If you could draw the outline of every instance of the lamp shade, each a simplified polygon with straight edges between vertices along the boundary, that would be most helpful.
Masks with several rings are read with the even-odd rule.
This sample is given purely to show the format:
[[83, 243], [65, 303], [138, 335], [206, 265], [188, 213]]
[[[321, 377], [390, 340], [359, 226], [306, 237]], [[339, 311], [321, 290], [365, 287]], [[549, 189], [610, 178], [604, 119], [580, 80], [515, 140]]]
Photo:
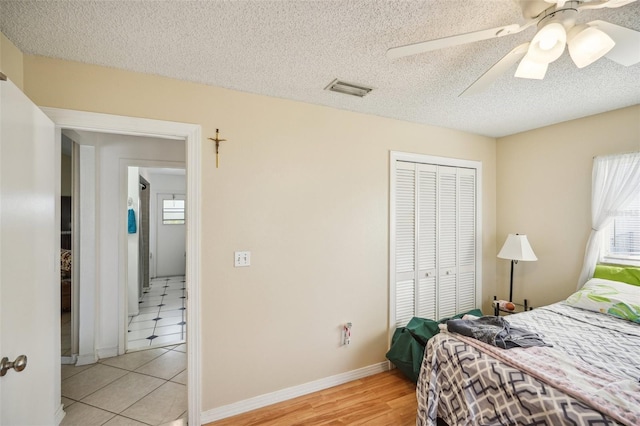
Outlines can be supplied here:
[[514, 234], [509, 234], [502, 248], [498, 254], [497, 257], [505, 259], [520, 261], [536, 261], [537, 258], [529, 243], [526, 235]]

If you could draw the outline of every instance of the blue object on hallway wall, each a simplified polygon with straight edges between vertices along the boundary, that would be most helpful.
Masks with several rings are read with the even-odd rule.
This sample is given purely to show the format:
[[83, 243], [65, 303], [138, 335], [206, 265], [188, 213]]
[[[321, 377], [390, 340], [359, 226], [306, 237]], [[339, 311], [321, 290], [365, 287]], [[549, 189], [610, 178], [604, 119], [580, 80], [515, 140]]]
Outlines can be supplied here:
[[135, 234], [137, 230], [136, 225], [135, 213], [133, 209], [129, 207], [128, 212], [128, 233], [131, 234]]

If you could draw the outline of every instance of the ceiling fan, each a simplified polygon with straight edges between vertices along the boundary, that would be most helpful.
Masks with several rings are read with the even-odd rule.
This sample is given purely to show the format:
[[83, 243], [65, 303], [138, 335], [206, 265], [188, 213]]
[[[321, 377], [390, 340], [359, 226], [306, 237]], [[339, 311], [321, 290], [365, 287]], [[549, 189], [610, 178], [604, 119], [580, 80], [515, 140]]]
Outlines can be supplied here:
[[538, 29], [531, 41], [517, 46], [495, 64], [464, 91], [459, 96], [466, 96], [478, 93], [488, 88], [493, 81], [519, 61], [515, 76], [520, 78], [543, 79], [549, 64], [559, 58], [567, 46], [571, 57], [578, 68], [583, 68], [604, 56], [625, 66], [630, 66], [640, 62], [640, 32], [603, 21], [596, 20], [583, 24], [576, 24], [576, 18], [579, 12], [586, 9], [615, 8], [630, 4], [637, 0], [513, 0], [520, 5], [525, 22], [521, 25], [515, 24], [457, 35], [391, 48], [387, 52], [387, 57], [392, 59], [518, 33], [536, 24]]

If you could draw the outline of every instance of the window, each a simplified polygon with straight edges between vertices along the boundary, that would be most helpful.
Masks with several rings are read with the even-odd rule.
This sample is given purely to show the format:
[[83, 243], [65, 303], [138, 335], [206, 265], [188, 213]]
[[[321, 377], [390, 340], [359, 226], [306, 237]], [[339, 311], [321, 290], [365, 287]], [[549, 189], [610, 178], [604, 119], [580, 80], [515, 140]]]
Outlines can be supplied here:
[[602, 261], [609, 263], [640, 265], [640, 192], [625, 209], [616, 213], [612, 223], [607, 227], [603, 233], [604, 240]]
[[163, 201], [163, 205], [162, 220], [164, 225], [176, 225], [185, 223], [185, 200], [172, 200], [166, 199], [161, 201]]

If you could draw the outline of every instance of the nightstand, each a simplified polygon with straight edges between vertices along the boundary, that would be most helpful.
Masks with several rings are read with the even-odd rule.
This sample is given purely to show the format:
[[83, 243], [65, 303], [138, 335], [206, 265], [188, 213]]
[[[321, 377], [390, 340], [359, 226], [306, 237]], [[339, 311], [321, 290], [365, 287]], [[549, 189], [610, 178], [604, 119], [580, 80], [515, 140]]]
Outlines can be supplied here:
[[494, 308], [494, 315], [497, 316], [501, 313], [508, 315], [527, 311], [534, 309], [528, 304], [527, 298], [523, 300], [523, 304], [512, 302], [515, 306], [515, 309], [512, 311], [500, 308], [497, 303], [497, 297], [494, 295], [492, 304]]

